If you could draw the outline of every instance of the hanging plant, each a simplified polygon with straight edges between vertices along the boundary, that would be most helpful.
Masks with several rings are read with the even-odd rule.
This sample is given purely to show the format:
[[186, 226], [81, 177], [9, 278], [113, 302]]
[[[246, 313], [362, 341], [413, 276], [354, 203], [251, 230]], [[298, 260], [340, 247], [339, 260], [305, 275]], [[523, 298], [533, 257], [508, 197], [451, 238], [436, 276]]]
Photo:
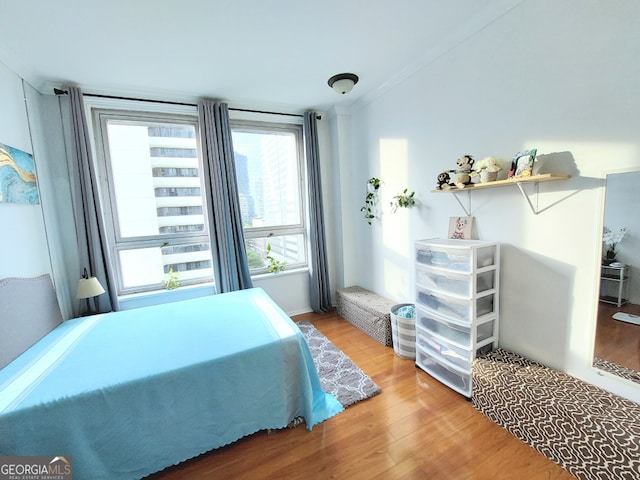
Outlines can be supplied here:
[[367, 193], [365, 197], [365, 204], [361, 209], [368, 224], [371, 225], [374, 218], [376, 218], [375, 206], [377, 202], [377, 194], [381, 184], [381, 179], [373, 177], [368, 180], [367, 187]]
[[408, 188], [405, 188], [401, 194], [394, 196], [392, 201], [390, 203], [392, 208], [392, 212], [395, 213], [398, 208], [408, 208], [416, 203], [414, 198], [415, 192], [408, 193]]

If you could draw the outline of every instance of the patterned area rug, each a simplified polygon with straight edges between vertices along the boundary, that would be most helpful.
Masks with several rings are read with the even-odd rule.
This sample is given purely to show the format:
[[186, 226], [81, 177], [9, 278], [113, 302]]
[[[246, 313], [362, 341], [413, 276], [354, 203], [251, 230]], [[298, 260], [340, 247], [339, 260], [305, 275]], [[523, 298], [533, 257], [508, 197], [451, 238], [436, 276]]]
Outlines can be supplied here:
[[600, 479], [613, 480], [640, 479], [640, 405], [509, 351], [498, 349], [489, 354], [476, 358], [473, 365], [473, 405], [486, 416], [582, 480]]
[[333, 344], [309, 322], [303, 321], [297, 323], [308, 344], [319, 374], [322, 387], [326, 392], [334, 395], [345, 408], [380, 393], [380, 388], [338, 348]]
[[610, 361], [595, 357], [593, 362], [593, 366], [601, 370], [614, 374], [618, 376], [632, 381], [640, 384], [640, 372], [622, 366]]

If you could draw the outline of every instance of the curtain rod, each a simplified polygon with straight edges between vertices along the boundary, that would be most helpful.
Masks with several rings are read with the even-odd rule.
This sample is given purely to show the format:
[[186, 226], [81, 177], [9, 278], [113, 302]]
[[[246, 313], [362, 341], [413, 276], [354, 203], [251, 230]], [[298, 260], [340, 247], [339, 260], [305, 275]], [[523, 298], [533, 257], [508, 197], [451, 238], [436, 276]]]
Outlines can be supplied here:
[[[142, 101], [146, 102], [168, 104], [172, 105], [189, 106], [197, 107], [197, 104], [172, 101], [145, 99], [136, 98], [119, 96], [115, 96], [99, 94], [83, 93], [83, 96], [121, 100], [138, 101]], [[276, 112], [228, 107], [230, 109], [228, 110], [244, 112], [267, 114], [272, 114], [284, 116], [303, 117], [303, 115], [299, 114]], [[54, 95], [64, 95], [68, 94], [68, 91], [56, 88], [54, 88]], [[316, 119], [320, 120], [322, 116], [318, 115]]]

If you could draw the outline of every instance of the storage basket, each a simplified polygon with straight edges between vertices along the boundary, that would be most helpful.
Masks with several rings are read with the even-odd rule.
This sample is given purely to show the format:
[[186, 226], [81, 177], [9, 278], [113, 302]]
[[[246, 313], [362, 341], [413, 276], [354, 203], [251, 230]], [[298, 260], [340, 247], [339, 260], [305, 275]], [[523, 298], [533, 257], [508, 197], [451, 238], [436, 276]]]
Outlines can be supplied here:
[[[415, 346], [416, 330], [415, 326], [416, 322], [415, 304], [395, 304], [391, 309], [390, 315], [392, 332], [393, 347], [396, 354], [404, 358], [416, 360], [416, 354]], [[409, 313], [409, 318], [405, 315]]]

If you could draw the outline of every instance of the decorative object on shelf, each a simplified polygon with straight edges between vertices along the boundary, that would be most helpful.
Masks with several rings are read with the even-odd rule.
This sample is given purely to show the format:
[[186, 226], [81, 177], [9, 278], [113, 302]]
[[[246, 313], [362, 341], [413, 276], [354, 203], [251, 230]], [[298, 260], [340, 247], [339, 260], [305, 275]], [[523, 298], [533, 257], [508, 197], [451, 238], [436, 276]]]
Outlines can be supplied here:
[[449, 183], [451, 179], [451, 178], [448, 171], [444, 171], [439, 174], [437, 178], [437, 184], [436, 189], [439, 190], [447, 190], [454, 186], [452, 183]]
[[514, 156], [511, 167], [509, 171], [508, 178], [521, 177], [527, 177], [532, 175], [533, 167], [537, 153], [537, 149], [528, 150], [519, 152]]
[[271, 245], [270, 242], [267, 246], [267, 251], [266, 258], [268, 262], [268, 271], [271, 273], [279, 273], [285, 270], [286, 262], [276, 260], [271, 254]]
[[471, 155], [465, 155], [459, 158], [456, 162], [457, 167], [455, 170], [451, 170], [451, 172], [455, 173], [453, 185], [460, 189], [464, 188], [472, 183], [472, 179], [471, 177], [475, 175], [475, 171], [473, 168], [474, 162], [475, 162]]
[[407, 208], [410, 206], [415, 205], [416, 202], [414, 198], [415, 190], [408, 194], [408, 188], [405, 188], [402, 193], [397, 195], [393, 197], [393, 199], [390, 203], [392, 208], [392, 212], [395, 213], [398, 208]]
[[464, 217], [450, 217], [448, 239], [471, 239], [472, 228], [473, 222], [474, 217], [470, 216]]
[[603, 241], [605, 246], [604, 252], [603, 263], [605, 265], [609, 265], [614, 262], [616, 262], [616, 256], [617, 254], [616, 249], [617, 245], [621, 242], [624, 237], [626, 233], [627, 229], [626, 227], [622, 228], [616, 232], [614, 232], [608, 228], [604, 227], [603, 237]]
[[497, 159], [493, 157], [486, 157], [475, 164], [476, 175], [480, 175], [480, 182], [484, 183], [497, 180], [497, 176], [499, 171], [503, 170], [501, 162]]
[[180, 286], [179, 273], [170, 268], [166, 275], [166, 278], [161, 282], [165, 289], [170, 290], [178, 288]]
[[[484, 183], [474, 183], [467, 185], [464, 189], [452, 188], [444, 188], [431, 190], [434, 193], [451, 193], [467, 215], [471, 215], [471, 191], [490, 189], [508, 186], [512, 187], [516, 185], [527, 202], [532, 212], [536, 215], [551, 207], [553, 204], [543, 208], [537, 207], [538, 185], [541, 182], [564, 180], [569, 179], [570, 175], [560, 174], [544, 173], [546, 174], [537, 174], [532, 176], [520, 177], [516, 177]], [[527, 184], [533, 184], [536, 190], [532, 193], [527, 193], [522, 186]], [[458, 196], [464, 192], [467, 194], [467, 204], [466, 207], [458, 197]], [[536, 201], [535, 207], [531, 199], [531, 195], [535, 195]]]
[[377, 196], [381, 183], [381, 179], [373, 177], [368, 180], [367, 185], [367, 193], [365, 197], [365, 205], [359, 210], [364, 213], [364, 216], [370, 226], [374, 218], [376, 218], [376, 213], [375, 209], [377, 202]]

